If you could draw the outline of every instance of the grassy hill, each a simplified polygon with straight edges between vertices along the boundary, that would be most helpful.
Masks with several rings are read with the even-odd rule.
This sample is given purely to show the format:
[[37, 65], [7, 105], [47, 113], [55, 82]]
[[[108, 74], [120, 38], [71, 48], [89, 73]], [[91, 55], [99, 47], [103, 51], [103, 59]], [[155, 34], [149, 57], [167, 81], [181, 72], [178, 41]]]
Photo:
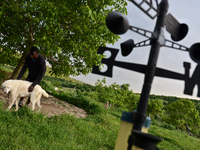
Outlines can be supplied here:
[[189, 136], [186, 132], [176, 131], [175, 130], [171, 130], [164, 128], [153, 125], [152, 124], [148, 133], [162, 138], [163, 140], [162, 142], [158, 144], [158, 148], [160, 148], [160, 150], [198, 150], [200, 145], [200, 139]]
[[[79, 119], [74, 116], [66, 115], [49, 117], [46, 117], [40, 113], [34, 113], [25, 107], [17, 112], [11, 111], [5, 111], [0, 102], [0, 149], [4, 150], [5, 149], [38, 149], [45, 150], [49, 149], [70, 150], [113, 150], [115, 145], [121, 121], [120, 119], [124, 109], [119, 107], [111, 107], [110, 109], [106, 109], [103, 103], [96, 100], [96, 96], [92, 86], [77, 81], [72, 79], [63, 77], [61, 78], [56, 78], [47, 74], [41, 84], [46, 91], [51, 91], [51, 94], [69, 103], [85, 109], [89, 115], [89, 117], [83, 119]], [[197, 150], [200, 146], [200, 139], [194, 136], [188, 135], [186, 131], [176, 130], [174, 127], [162, 122], [158, 119], [154, 119], [149, 130], [150, 134], [161, 137], [163, 141], [157, 145], [162, 150]], [[12, 67], [9, 69], [8, 65], [6, 68], [2, 69], [8, 74], [12, 71]], [[56, 92], [54, 89], [55, 86], [59, 87], [60, 92]], [[170, 102], [166, 99], [165, 101]]]

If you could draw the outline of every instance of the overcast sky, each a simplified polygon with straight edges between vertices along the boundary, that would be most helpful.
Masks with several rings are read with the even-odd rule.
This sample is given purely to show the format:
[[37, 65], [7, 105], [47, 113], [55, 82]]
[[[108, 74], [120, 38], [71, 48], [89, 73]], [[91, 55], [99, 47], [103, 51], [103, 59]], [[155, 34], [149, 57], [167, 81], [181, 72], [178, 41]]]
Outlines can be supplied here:
[[[200, 5], [200, 1], [194, 0], [195, 1], [181, 0], [168, 0], [169, 4], [169, 8], [168, 13], [171, 13], [180, 23], [184, 23], [188, 25], [189, 29], [187, 36], [182, 40], [176, 43], [189, 47], [195, 43], [200, 42], [200, 11], [199, 7]], [[164, 47], [161, 47], [157, 63], [157, 67], [172, 71], [179, 73], [184, 74], [183, 62], [187, 62], [191, 63], [190, 76], [192, 75], [195, 68], [197, 64], [191, 59], [188, 52], [178, 50]], [[196, 85], [192, 96], [187, 95], [183, 94], [184, 86], [184, 81], [164, 78], [154, 77], [154, 79], [151, 90], [151, 94], [162, 95], [167, 95], [171, 96], [184, 97], [194, 99], [200, 99], [196, 96], [197, 94], [197, 87]], [[125, 83], [129, 83], [131, 88], [133, 92], [140, 93], [143, 85], [144, 79], [144, 74], [139, 73], [132, 71], [126, 70], [118, 67], [114, 67], [113, 72], [113, 78], [106, 77], [107, 84], [109, 85], [115, 82], [120, 85]], [[153, 20], [144, 13], [137, 7], [131, 2], [129, 2], [127, 7], [128, 11], [127, 17], [130, 25], [145, 29], [153, 32], [155, 26], [156, 18]], [[150, 45], [145, 47], [135, 48], [127, 57], [123, 57], [120, 50], [117, 56], [116, 60], [121, 61], [146, 65], [148, 60], [150, 49]], [[132, 31], [128, 30], [125, 34], [121, 35], [121, 39], [113, 45], [107, 45], [107, 47], [115, 48], [120, 49], [120, 43], [121, 43], [129, 39], [133, 39], [135, 43], [148, 39]], [[94, 74], [90, 74], [86, 76], [80, 75], [82, 76], [72, 77], [76, 79], [92, 85], [99, 79], [103, 79], [104, 76]], [[169, 33], [165, 29], [164, 34], [166, 39], [171, 40]], [[105, 54], [109, 56], [109, 52]], [[136, 1], [142, 1], [138, 0]]]

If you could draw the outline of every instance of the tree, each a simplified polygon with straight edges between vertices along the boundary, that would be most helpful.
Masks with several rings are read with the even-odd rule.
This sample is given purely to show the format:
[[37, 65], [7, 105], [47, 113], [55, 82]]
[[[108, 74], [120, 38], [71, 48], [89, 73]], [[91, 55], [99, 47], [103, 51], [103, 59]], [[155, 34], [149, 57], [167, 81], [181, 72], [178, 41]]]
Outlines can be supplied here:
[[124, 90], [129, 90], [130, 84], [126, 83], [127, 84], [123, 84], [119, 87]]
[[100, 56], [96, 53], [99, 46], [105, 46], [106, 43], [113, 43], [120, 38], [108, 30], [106, 26], [105, 19], [109, 12], [116, 11], [127, 14], [127, 12], [125, 7], [127, 4], [126, 0], [105, 0], [101, 1], [91, 0], [33, 0], [18, 0], [14, 1], [2, 0], [0, 3], [0, 50], [1, 48], [0, 59], [4, 58], [6, 53], [9, 53], [9, 60], [12, 60], [16, 54], [20, 53], [22, 58], [19, 58], [15, 69], [12, 75], [12, 78], [16, 78], [22, 66], [25, 57], [33, 45], [39, 47], [40, 53], [43, 54], [52, 67], [51, 73], [57, 75], [63, 75], [67, 76], [72, 75], [86, 74], [89, 73], [94, 65], [100, 65], [101, 59], [104, 56]]
[[200, 121], [199, 112], [197, 111], [195, 106], [193, 102], [189, 100], [184, 99], [180, 99], [172, 103], [167, 106], [167, 113], [164, 120], [168, 123], [173, 125], [180, 129], [186, 129], [186, 124], [191, 130], [196, 131], [197, 131], [200, 126]]
[[150, 113], [151, 118], [154, 118], [156, 114], [157, 115], [162, 116], [164, 111], [163, 108], [164, 107], [163, 102], [161, 99], [151, 99], [153, 100], [149, 100], [147, 110], [147, 115], [149, 115]]
[[97, 97], [100, 102], [106, 103], [106, 101], [107, 101], [114, 106], [119, 107], [121, 107], [130, 111], [136, 110], [140, 95], [136, 94], [135, 94], [130, 90], [129, 89], [130, 84], [122, 84], [121, 86], [115, 83], [112, 84], [108, 86], [106, 85], [106, 81], [105, 76], [101, 81], [99, 80], [95, 83], [96, 93]]

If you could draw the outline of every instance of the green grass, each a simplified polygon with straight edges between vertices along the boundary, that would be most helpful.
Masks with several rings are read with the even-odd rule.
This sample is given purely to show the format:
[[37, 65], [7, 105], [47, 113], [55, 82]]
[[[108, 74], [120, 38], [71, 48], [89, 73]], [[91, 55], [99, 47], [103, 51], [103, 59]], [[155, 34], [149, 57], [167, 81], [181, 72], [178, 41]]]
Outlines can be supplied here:
[[193, 137], [186, 134], [187, 133], [182, 133], [179, 131], [170, 130], [162, 128], [157, 126], [151, 125], [149, 132], [151, 134], [162, 138], [163, 140], [162, 142], [158, 144], [158, 148], [160, 148], [160, 150], [198, 150], [200, 147], [200, 139], [196, 138]]
[[[40, 113], [34, 113], [25, 107], [17, 112], [11, 111], [5, 111], [0, 104], [0, 150], [25, 150], [29, 149], [34, 150], [82, 150], [113, 150], [116, 142], [117, 136], [120, 126], [120, 120], [123, 110], [122, 108], [117, 108], [111, 107], [111, 109], [105, 109], [103, 103], [97, 102], [92, 97], [86, 96], [84, 94], [70, 93], [74, 88], [61, 87], [59, 88], [65, 92], [58, 93], [53, 90], [54, 87], [50, 81], [42, 81], [42, 85], [45, 90], [51, 90], [53, 95], [71, 104], [81, 107], [87, 111], [89, 115], [89, 117], [83, 119], [79, 119], [74, 116], [66, 115], [50, 117], [51, 118], [46, 117]], [[200, 146], [200, 139], [188, 135], [180, 131], [175, 131], [173, 127], [156, 120], [154, 120], [149, 130], [150, 134], [161, 137], [164, 140], [157, 145], [162, 150], [198, 150]], [[94, 96], [94, 93], [90, 94]], [[171, 130], [165, 129], [170, 128]]]
[[[91, 115], [87, 118], [83, 119], [79, 119], [69, 115], [55, 116], [50, 118], [46, 117], [40, 113], [34, 113], [25, 107], [17, 112], [7, 111], [0, 109], [0, 150], [9, 149], [13, 150], [18, 149], [35, 149], [45, 150], [49, 149], [68, 150], [113, 150], [115, 145], [116, 140], [120, 125], [120, 119], [122, 112], [120, 109], [114, 108], [109, 110], [105, 109], [103, 113], [95, 115]], [[151, 124], [149, 131], [150, 134], [163, 138], [162, 142], [158, 144], [158, 148], [162, 150], [194, 150], [199, 149], [200, 145], [200, 140], [196, 138], [187, 135], [178, 131], [174, 131], [166, 129]]]
[[71, 93], [76, 91], [76, 89], [75, 88], [71, 88], [63, 87], [59, 89], [61, 90], [59, 91], [70, 92]]
[[12, 73], [14, 68], [12, 66], [8, 65], [0, 65], [0, 69], [7, 72]]
[[78, 149], [83, 150], [87, 150], [91, 149], [96, 150], [104, 150], [113, 149], [116, 140], [117, 134], [119, 127], [119, 123], [120, 119], [110, 115], [107, 111], [104, 114], [91, 116], [85, 119], [78, 119], [73, 116], [67, 115], [63, 115], [58, 117], [54, 117], [48, 118], [39, 113], [33, 113], [25, 107], [17, 112], [5, 111], [1, 109], [0, 112], [0, 149], [45, 149], [76, 150]]

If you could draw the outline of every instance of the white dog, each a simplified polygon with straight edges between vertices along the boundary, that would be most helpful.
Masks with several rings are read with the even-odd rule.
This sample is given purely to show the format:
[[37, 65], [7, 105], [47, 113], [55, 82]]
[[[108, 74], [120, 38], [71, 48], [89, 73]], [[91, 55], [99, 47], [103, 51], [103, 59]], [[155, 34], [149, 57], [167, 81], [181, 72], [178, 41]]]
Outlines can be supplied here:
[[42, 95], [47, 98], [50, 96], [46, 93], [46, 91], [42, 89], [40, 85], [36, 85], [33, 90], [32, 92], [28, 92], [28, 88], [32, 83], [32, 82], [20, 80], [7, 80], [1, 85], [3, 88], [5, 94], [6, 94], [10, 93], [11, 99], [11, 101], [8, 107], [10, 110], [14, 103], [15, 101], [16, 109], [15, 111], [19, 110], [18, 109], [18, 104], [19, 100], [21, 97], [25, 97], [30, 96], [30, 100], [32, 104], [32, 110], [36, 109], [35, 108], [35, 103], [37, 103], [39, 110], [41, 109], [40, 100], [40, 99]]

